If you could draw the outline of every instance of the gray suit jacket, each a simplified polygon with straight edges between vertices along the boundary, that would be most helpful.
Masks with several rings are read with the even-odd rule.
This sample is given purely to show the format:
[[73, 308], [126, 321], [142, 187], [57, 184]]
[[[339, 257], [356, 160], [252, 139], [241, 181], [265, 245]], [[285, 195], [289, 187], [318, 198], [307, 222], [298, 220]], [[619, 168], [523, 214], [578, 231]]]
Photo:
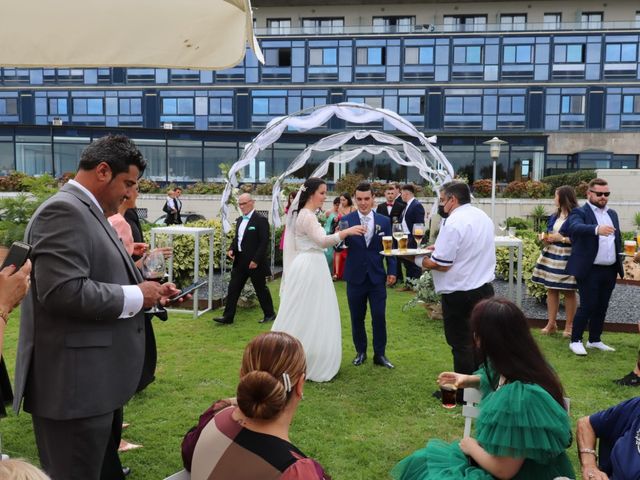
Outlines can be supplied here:
[[123, 307], [124, 295], [121, 286], [141, 283], [142, 278], [114, 231], [99, 208], [79, 188], [66, 184], [58, 193], [41, 205], [32, 218], [25, 233], [25, 241], [33, 246], [31, 257], [33, 264], [31, 289], [22, 304], [20, 332], [16, 366], [14, 410], [18, 411], [24, 397], [24, 409], [34, 415], [57, 420], [75, 419], [104, 414], [122, 407], [134, 394], [141, 376], [145, 343], [143, 312], [139, 312], [132, 318], [118, 319]]

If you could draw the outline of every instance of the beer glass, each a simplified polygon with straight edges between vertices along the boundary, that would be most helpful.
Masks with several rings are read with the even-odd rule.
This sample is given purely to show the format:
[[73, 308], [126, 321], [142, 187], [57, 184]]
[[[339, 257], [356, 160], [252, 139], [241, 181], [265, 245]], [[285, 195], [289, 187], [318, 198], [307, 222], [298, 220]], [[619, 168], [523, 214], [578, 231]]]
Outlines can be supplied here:
[[392, 236], [384, 236], [383, 235], [382, 240], [385, 255], [386, 254], [392, 254], [393, 238]]
[[628, 240], [624, 242], [624, 253], [627, 255], [632, 256], [635, 254], [637, 245], [636, 241], [632, 240]]
[[408, 240], [408, 236], [404, 234], [403, 235], [398, 241], [398, 247], [400, 252], [406, 252], [407, 248]]
[[419, 250], [424, 235], [425, 233], [425, 225], [420, 223], [415, 223], [417, 224], [414, 224], [412, 229], [412, 233], [417, 245], [416, 246]]
[[456, 399], [457, 389], [456, 385], [452, 384], [444, 384], [439, 388], [441, 388], [442, 400], [442, 407], [450, 409], [456, 407]]

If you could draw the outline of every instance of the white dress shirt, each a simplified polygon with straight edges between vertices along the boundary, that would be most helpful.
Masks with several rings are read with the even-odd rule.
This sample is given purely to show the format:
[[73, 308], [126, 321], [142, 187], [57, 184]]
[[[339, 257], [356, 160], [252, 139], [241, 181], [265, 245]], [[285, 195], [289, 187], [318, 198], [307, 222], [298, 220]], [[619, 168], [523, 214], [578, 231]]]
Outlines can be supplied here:
[[242, 250], [241, 245], [243, 238], [245, 232], [249, 221], [251, 217], [255, 210], [256, 209], [254, 209], [246, 215], [243, 215], [243, 218], [240, 224], [238, 231], [238, 251], [241, 252]]
[[[142, 309], [144, 301], [144, 297], [140, 288], [136, 285], [121, 285], [124, 296], [124, 302], [122, 312], [118, 318], [129, 318], [134, 316]], [[68, 182], [85, 193], [98, 208], [102, 212], [104, 212], [94, 195], [88, 189], [78, 182], [72, 179]]]
[[413, 232], [410, 232], [407, 224], [405, 219], [406, 215], [406, 213], [408, 210], [411, 204], [415, 199], [415, 197], [412, 197], [407, 203], [402, 215], [402, 223], [403, 232], [406, 234], [410, 234]]
[[[615, 239], [615, 233], [611, 235], [598, 235], [597, 233], [597, 226], [596, 229], [596, 234], [598, 237], [599, 244], [597, 254], [594, 260], [594, 265], [601, 265], [608, 266], [613, 264], [616, 262]], [[608, 213], [608, 206], [602, 209], [588, 202], [595, 216], [599, 226], [602, 225], [614, 226], [611, 218]]]

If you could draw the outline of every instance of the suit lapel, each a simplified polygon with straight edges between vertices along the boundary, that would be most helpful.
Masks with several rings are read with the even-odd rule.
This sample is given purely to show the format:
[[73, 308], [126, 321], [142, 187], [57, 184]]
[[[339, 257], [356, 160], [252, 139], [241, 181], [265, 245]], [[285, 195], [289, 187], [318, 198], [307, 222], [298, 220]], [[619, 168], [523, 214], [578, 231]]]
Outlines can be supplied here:
[[597, 225], [598, 223], [597, 218], [596, 218], [592, 208], [590, 202], [587, 201], [584, 208], [585, 208], [587, 216], [588, 216], [592, 224]]

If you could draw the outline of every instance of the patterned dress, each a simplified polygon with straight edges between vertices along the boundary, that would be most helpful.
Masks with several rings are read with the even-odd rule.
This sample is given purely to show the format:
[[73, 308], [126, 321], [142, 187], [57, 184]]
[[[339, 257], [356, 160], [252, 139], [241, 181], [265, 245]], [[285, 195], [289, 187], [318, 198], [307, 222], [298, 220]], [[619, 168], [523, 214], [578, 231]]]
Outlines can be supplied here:
[[[557, 242], [545, 245], [537, 261], [532, 274], [532, 281], [542, 285], [548, 289], [565, 290], [577, 290], [577, 285], [575, 277], [568, 275], [565, 271], [568, 260], [571, 254], [571, 245]], [[566, 220], [566, 217], [562, 218], [552, 214], [547, 225], [549, 233], [558, 233]]]

